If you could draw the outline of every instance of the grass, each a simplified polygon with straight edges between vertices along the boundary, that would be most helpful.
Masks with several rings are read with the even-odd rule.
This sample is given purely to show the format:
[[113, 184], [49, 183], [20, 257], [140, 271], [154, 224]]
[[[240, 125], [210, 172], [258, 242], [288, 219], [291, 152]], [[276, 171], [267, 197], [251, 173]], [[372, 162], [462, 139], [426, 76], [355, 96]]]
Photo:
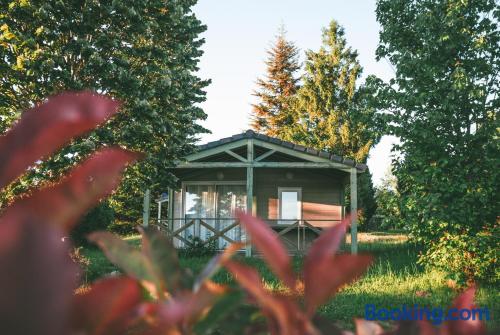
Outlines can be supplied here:
[[[345, 287], [326, 305], [322, 307], [319, 312], [324, 316], [337, 321], [344, 328], [352, 329], [354, 317], [364, 318], [364, 309], [366, 304], [373, 304], [379, 308], [395, 308], [400, 307], [404, 304], [410, 307], [414, 305], [445, 308], [450, 305], [457, 293], [454, 289], [448, 287], [444, 272], [433, 269], [427, 269], [417, 264], [418, 249], [408, 242], [403, 234], [379, 233], [361, 233], [359, 237], [359, 252], [369, 252], [376, 257], [375, 263], [361, 279], [354, 283]], [[500, 324], [496, 318], [500, 310], [500, 288], [489, 286], [483, 286], [478, 289], [476, 300], [478, 307], [489, 307], [492, 320], [487, 323], [489, 327], [498, 328]], [[98, 249], [85, 249], [84, 253], [91, 261], [87, 274], [88, 281], [92, 281], [104, 275], [117, 270], [104, 256]], [[257, 268], [261, 274], [266, 287], [277, 290], [282, 289], [281, 284], [269, 270], [261, 259], [255, 258], [246, 259], [242, 257], [242, 261]], [[181, 258], [181, 265], [190, 268], [194, 273], [198, 273], [208, 261], [209, 257]], [[214, 281], [221, 283], [233, 283], [232, 277], [225, 271], [220, 271], [213, 277]], [[137, 237], [126, 238], [131, 244], [139, 246], [141, 240]], [[299, 269], [303, 260], [297, 256], [294, 260], [294, 266]], [[343, 247], [349, 250], [349, 243]]]

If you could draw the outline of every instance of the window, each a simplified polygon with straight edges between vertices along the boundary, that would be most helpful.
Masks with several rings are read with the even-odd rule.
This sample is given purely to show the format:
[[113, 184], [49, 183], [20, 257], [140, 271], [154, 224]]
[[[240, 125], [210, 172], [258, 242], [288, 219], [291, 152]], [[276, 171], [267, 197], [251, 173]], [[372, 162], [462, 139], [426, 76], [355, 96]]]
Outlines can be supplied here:
[[281, 187], [278, 189], [279, 197], [279, 224], [292, 224], [296, 221], [301, 219], [302, 210], [301, 201], [301, 188]]
[[[246, 207], [246, 189], [245, 185], [237, 184], [227, 184], [207, 182], [203, 184], [193, 183], [186, 183], [184, 190], [184, 216], [186, 224], [195, 219], [195, 224], [185, 229], [183, 237], [189, 239], [196, 237], [206, 240], [213, 236], [213, 231], [204, 226], [200, 221], [220, 231], [233, 224], [235, 221], [233, 214], [235, 210], [244, 210]], [[246, 236], [239, 225], [223, 233], [229, 238], [235, 241], [246, 241]], [[227, 247], [228, 241], [222, 238], [218, 238], [218, 247], [223, 248]]]

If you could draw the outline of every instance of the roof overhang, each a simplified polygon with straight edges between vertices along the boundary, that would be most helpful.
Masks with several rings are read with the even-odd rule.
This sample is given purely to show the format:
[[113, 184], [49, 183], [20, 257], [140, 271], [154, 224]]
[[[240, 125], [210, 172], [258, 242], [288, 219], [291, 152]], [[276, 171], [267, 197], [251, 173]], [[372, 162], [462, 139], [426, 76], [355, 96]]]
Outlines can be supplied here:
[[[312, 168], [335, 169], [349, 172], [354, 168], [359, 173], [365, 172], [367, 165], [358, 163], [353, 160], [324, 151], [318, 150], [278, 139], [254, 132], [250, 130], [243, 133], [198, 146], [198, 151], [186, 156], [184, 162], [179, 162], [175, 168], [221, 168], [236, 167], [275, 168]], [[269, 161], [276, 153], [297, 158], [297, 162]], [[226, 154], [232, 157], [233, 161], [210, 161], [210, 157], [219, 154]], [[241, 155], [233, 151], [246, 146], [249, 148], [249, 155]], [[258, 155], [253, 154], [254, 145], [268, 150]]]

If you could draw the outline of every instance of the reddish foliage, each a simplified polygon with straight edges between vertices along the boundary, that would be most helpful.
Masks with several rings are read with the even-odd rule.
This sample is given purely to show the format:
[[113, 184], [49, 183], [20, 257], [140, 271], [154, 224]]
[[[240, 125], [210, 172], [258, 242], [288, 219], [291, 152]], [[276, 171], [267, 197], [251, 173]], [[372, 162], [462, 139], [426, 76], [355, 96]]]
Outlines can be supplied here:
[[[328, 300], [337, 290], [341, 286], [348, 283], [364, 272], [372, 262], [372, 257], [367, 255], [335, 255], [350, 219], [346, 218], [340, 224], [325, 231], [312, 245], [305, 261], [304, 268], [304, 276], [306, 311], [300, 308], [298, 302], [289, 296], [278, 296], [264, 289], [257, 272], [247, 267], [236, 263], [228, 262], [226, 266], [234, 275], [239, 284], [247, 290], [265, 311], [270, 320], [271, 325], [277, 325], [272, 329], [274, 334], [319, 334], [318, 330], [313, 326], [312, 318], [317, 307]], [[261, 253], [270, 267], [292, 292], [296, 290], [295, 283], [295, 277], [290, 266], [291, 260], [284, 246], [275, 232], [266, 224], [262, 221], [240, 212], [237, 216], [251, 237], [252, 242]]]
[[[441, 334], [446, 335], [466, 335], [464, 334], [473, 335], [485, 334], [485, 326], [483, 322], [477, 319], [475, 320], [471, 319], [467, 320], [459, 320], [452, 322], [447, 322], [443, 325]], [[452, 308], [459, 310], [463, 309], [467, 309], [471, 310], [476, 308], [474, 301], [475, 291], [475, 287], [471, 287], [459, 296], [457, 297], [452, 306]]]
[[140, 287], [136, 281], [125, 277], [119, 278], [111, 278], [102, 280], [95, 283], [90, 290], [80, 295], [76, 295], [73, 303], [72, 310], [71, 326], [74, 333], [83, 332], [84, 334], [103, 335], [115, 335], [124, 334], [128, 328], [138, 316], [135, 312], [142, 301], [142, 293]]
[[238, 212], [237, 216], [242, 223], [252, 239], [252, 242], [258, 250], [262, 252], [262, 256], [275, 274], [290, 288], [294, 288], [295, 284], [295, 278], [291, 266], [291, 261], [286, 250], [283, 246], [278, 236], [269, 226], [259, 219], [243, 212]]
[[2, 221], [23, 220], [30, 218], [56, 225], [68, 232], [78, 219], [84, 213], [101, 199], [115, 189], [119, 182], [119, 176], [126, 164], [135, 160], [139, 155], [119, 148], [106, 148], [94, 154], [88, 159], [72, 170], [69, 175], [55, 185], [34, 191], [30, 196], [18, 200], [5, 210]]
[[[71, 172], [56, 185], [35, 191], [31, 196], [17, 201], [7, 209], [0, 219], [0, 323], [5, 334], [68, 334], [72, 331], [79, 334], [95, 334], [81, 329], [75, 329], [76, 323], [70, 324], [70, 313], [72, 309], [76, 275], [76, 268], [69, 256], [69, 249], [67, 243], [62, 242], [62, 238], [79, 216], [102, 197], [110, 192], [118, 183], [119, 176], [125, 165], [135, 159], [136, 155], [120, 149], [107, 149], [95, 155]], [[5, 135], [0, 138], [0, 188], [6, 185], [41, 158], [53, 153], [72, 138], [94, 128], [117, 110], [118, 103], [107, 98], [87, 92], [66, 94], [52, 98], [47, 102], [24, 113], [20, 121]], [[101, 312], [110, 316], [123, 314], [119, 306], [101, 305]], [[98, 300], [105, 297], [100, 295], [104, 290], [98, 285], [95, 291], [92, 287], [88, 297]], [[97, 334], [108, 333], [107, 324], [100, 324]], [[85, 313], [80, 309], [79, 314], [84, 321]], [[75, 307], [82, 304], [78, 301], [86, 298], [78, 298]], [[108, 325], [114, 323], [108, 318]], [[96, 309], [95, 303], [91, 308]]]
[[79, 136], [101, 124], [118, 110], [119, 103], [106, 97], [89, 92], [81, 92], [77, 93], [66, 93], [50, 98], [45, 102], [23, 113], [22, 118], [4, 135], [0, 139], [0, 181], [0, 188], [4, 187], [37, 161], [53, 153], [74, 137]]
[[37, 334], [58, 335], [67, 334], [70, 306], [76, 277], [75, 275], [76, 267], [70, 260], [66, 246], [61, 241], [62, 236], [59, 230], [49, 229], [43, 222], [27, 221], [10, 222], [0, 222], [0, 324], [2, 328], [2, 334]]

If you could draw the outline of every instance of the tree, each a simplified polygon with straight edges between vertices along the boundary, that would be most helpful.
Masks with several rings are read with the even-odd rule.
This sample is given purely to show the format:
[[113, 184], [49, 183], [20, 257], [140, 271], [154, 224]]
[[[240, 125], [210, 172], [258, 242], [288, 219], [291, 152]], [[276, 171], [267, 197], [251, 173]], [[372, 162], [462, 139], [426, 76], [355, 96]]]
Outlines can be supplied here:
[[[347, 46], [344, 29], [333, 20], [327, 29], [323, 29], [323, 44], [319, 51], [315, 52], [310, 50], [306, 52], [305, 73], [302, 78], [303, 86], [299, 89], [294, 105], [294, 115], [293, 119], [297, 120], [287, 129], [283, 129], [283, 134], [289, 135], [287, 139], [323, 150], [351, 158], [361, 163], [366, 162], [370, 148], [378, 142], [381, 136], [378, 126], [378, 119], [375, 114], [376, 110], [372, 106], [371, 100], [376, 81], [373, 77], [368, 77], [365, 84], [357, 88], [357, 81], [361, 75], [362, 69], [357, 58], [357, 52]], [[364, 214], [360, 218], [360, 224], [369, 221], [375, 210], [374, 194], [370, 171], [359, 178], [359, 204]], [[350, 193], [346, 192], [346, 199], [348, 204]]]
[[[329, 151], [352, 158], [359, 162], [365, 162], [368, 156], [369, 149], [379, 140], [380, 135], [375, 129], [375, 110], [365, 103], [371, 86], [356, 87], [357, 81], [361, 75], [362, 69], [357, 58], [357, 52], [347, 46], [344, 29], [333, 20], [327, 29], [323, 29], [323, 44], [319, 51], [315, 52], [310, 50], [306, 52], [305, 74], [302, 79], [303, 84], [298, 93], [295, 109], [299, 122], [294, 124], [293, 134], [293, 140], [314, 147]], [[370, 77], [366, 83], [372, 82]]]
[[[0, 13], [0, 106], [1, 132], [18, 118], [21, 111], [62, 90], [81, 90], [88, 89], [104, 93], [122, 101], [122, 113], [86, 137], [75, 140], [47, 161], [38, 165], [20, 182], [12, 186], [8, 194], [18, 193], [30, 186], [46, 180], [54, 180], [70, 167], [78, 162], [97, 147], [115, 144], [145, 153], [143, 161], [128, 170], [121, 188], [112, 201], [120, 209], [140, 208], [141, 192], [149, 185], [159, 183], [164, 186], [172, 180], [166, 170], [174, 161], [192, 150], [196, 134], [206, 131], [196, 122], [205, 118], [205, 114], [197, 104], [205, 99], [204, 87], [209, 83], [195, 75], [203, 41], [198, 35], [206, 29], [190, 10], [196, 0], [158, 2], [121, 0], [104, 2], [100, 1], [69, 2], [23, 1], [2, 2]], [[139, 219], [139, 211], [127, 213], [122, 209], [116, 214], [130, 220]]]
[[500, 9], [494, 0], [462, 1], [455, 0], [439, 1], [397, 1], [379, 0], [377, 7], [377, 17], [382, 27], [377, 56], [386, 58], [395, 66], [396, 76], [383, 90], [391, 116], [392, 132], [402, 140], [397, 149], [402, 157], [395, 161], [395, 172], [403, 204], [403, 216], [411, 225], [413, 233], [426, 248], [421, 261], [439, 266], [449, 271], [457, 279], [479, 279], [497, 282], [500, 278], [495, 253], [499, 246], [497, 216], [499, 211], [497, 194], [499, 187], [499, 151], [498, 132], [500, 49]]
[[400, 207], [401, 202], [399, 193], [397, 189], [397, 179], [393, 174], [390, 166], [381, 182], [381, 185], [376, 188], [375, 194], [376, 206], [377, 206], [376, 213], [379, 218], [381, 218], [380, 227], [384, 229], [397, 228], [404, 228], [404, 221], [401, 216]]
[[[372, 181], [372, 175], [368, 167], [365, 172], [358, 176], [358, 200], [359, 198], [358, 206], [360, 210], [358, 217], [360, 227], [359, 228], [364, 231], [372, 230], [375, 228], [371, 223], [372, 218], [375, 213], [377, 209], [377, 204], [375, 200], [375, 192]], [[349, 198], [348, 200], [346, 196], [346, 203], [350, 205], [350, 195], [348, 194]]]
[[282, 137], [282, 129], [289, 129], [295, 121], [291, 112], [291, 107], [292, 101], [298, 89], [299, 78], [295, 75], [300, 68], [298, 57], [299, 50], [294, 44], [286, 39], [285, 30], [281, 28], [274, 44], [268, 52], [268, 58], [266, 62], [266, 78], [257, 80], [258, 89], [253, 94], [258, 98], [259, 102], [253, 105], [251, 126], [254, 130], [274, 137]]

